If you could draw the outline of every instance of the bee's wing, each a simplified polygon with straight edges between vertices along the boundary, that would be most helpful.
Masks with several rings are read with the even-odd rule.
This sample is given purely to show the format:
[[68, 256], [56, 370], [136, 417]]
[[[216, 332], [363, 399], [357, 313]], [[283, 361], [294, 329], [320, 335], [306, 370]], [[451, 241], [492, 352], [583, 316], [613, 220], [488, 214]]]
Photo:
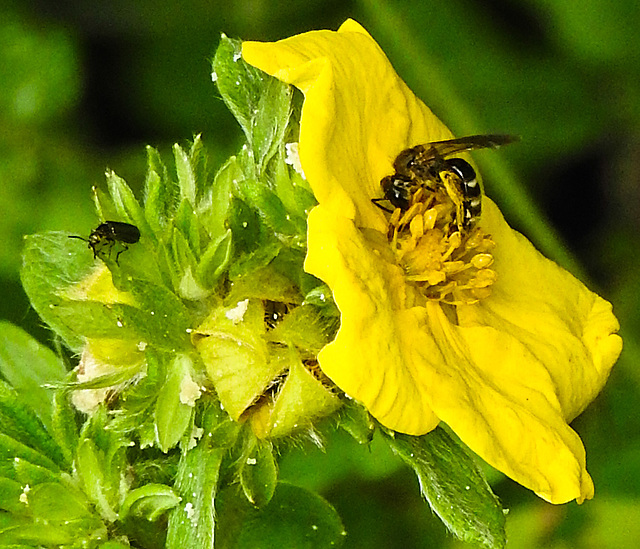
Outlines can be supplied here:
[[485, 148], [495, 148], [520, 140], [517, 136], [502, 134], [486, 134], [484, 135], [474, 135], [465, 137], [442, 141], [427, 143], [422, 146], [428, 156], [439, 156], [444, 158], [464, 151]]

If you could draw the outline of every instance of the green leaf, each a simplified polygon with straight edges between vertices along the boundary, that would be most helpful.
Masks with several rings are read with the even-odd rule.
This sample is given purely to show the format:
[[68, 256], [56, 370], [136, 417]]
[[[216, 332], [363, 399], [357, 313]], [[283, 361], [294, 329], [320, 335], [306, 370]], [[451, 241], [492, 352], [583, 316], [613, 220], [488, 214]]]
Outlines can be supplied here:
[[375, 423], [366, 409], [360, 404], [352, 400], [344, 401], [339, 416], [338, 425], [348, 433], [360, 444], [368, 444], [372, 441], [375, 430]]
[[121, 506], [119, 513], [119, 520], [125, 520], [131, 515], [142, 517], [150, 521], [154, 521], [167, 511], [177, 506], [181, 502], [180, 498], [173, 489], [168, 486], [160, 484], [147, 484], [129, 492]]
[[58, 473], [60, 468], [48, 457], [41, 453], [0, 432], [0, 461], [5, 460], [25, 460], [33, 464], [41, 466], [48, 469], [53, 472]]
[[345, 541], [345, 532], [341, 521], [334, 508], [325, 500], [311, 491], [285, 483], [279, 483], [272, 499], [265, 508], [250, 510], [245, 514], [243, 523], [235, 544], [231, 545], [234, 549], [253, 549], [257, 547], [264, 549], [279, 549], [286, 547], [301, 549], [331, 548], [340, 547]]
[[273, 448], [270, 442], [256, 440], [250, 452], [246, 453], [240, 466], [239, 475], [241, 487], [248, 501], [257, 507], [262, 507], [268, 504], [274, 494], [278, 478], [277, 465], [273, 453]]
[[168, 375], [158, 395], [155, 410], [155, 421], [158, 444], [162, 452], [167, 452], [177, 444], [183, 436], [191, 421], [194, 410], [194, 405], [185, 402], [189, 399], [184, 395], [194, 383], [193, 378], [193, 364], [190, 358], [183, 354], [176, 357], [168, 367]]
[[245, 63], [241, 56], [241, 41], [230, 39], [223, 35], [214, 57], [212, 64], [213, 73], [216, 84], [224, 102], [240, 124], [248, 140], [251, 141], [253, 132], [253, 122], [259, 102], [264, 80], [269, 77], [257, 69]]
[[168, 171], [157, 150], [148, 146], [147, 149], [147, 155], [148, 169], [145, 181], [144, 193], [145, 201], [145, 216], [148, 223], [155, 233], [160, 233], [167, 225], [175, 210], [177, 198], [179, 192], [178, 187], [174, 181], [169, 178]]
[[452, 533], [465, 542], [473, 543], [489, 548], [504, 548], [506, 543], [505, 517], [502, 507], [486, 481], [483, 474], [467, 451], [442, 428], [438, 428], [426, 435], [418, 437], [394, 433], [386, 434], [385, 439], [393, 451], [414, 470], [419, 480], [421, 492], [431, 507]]
[[280, 148], [283, 141], [291, 113], [291, 104], [293, 92], [291, 87], [274, 78], [265, 77], [263, 86], [261, 86], [258, 105], [254, 113], [251, 141], [255, 161], [259, 174], [264, 174], [266, 165]]
[[102, 517], [111, 523], [117, 519], [117, 515], [111, 503], [110, 493], [112, 492], [112, 488], [109, 484], [108, 473], [105, 469], [105, 459], [103, 454], [97, 447], [93, 440], [88, 439], [84, 439], [79, 444], [76, 456], [76, 467], [79, 475], [82, 480], [85, 492], [93, 503], [95, 504]]
[[83, 493], [76, 489], [58, 482], [46, 482], [38, 485], [30, 489], [27, 495], [30, 509], [34, 516], [49, 521], [71, 521], [79, 519], [91, 517], [92, 513], [89, 503]]
[[175, 488], [182, 498], [180, 505], [172, 510], [169, 519], [166, 545], [167, 549], [214, 549], [215, 511], [214, 506], [221, 463], [227, 450], [223, 448], [209, 448], [204, 437], [197, 446], [182, 456], [178, 469]]
[[238, 253], [249, 253], [259, 248], [259, 246], [263, 238], [261, 234], [261, 226], [258, 213], [241, 199], [233, 198], [230, 210], [229, 225], [232, 232], [235, 248]]
[[27, 406], [19, 399], [16, 391], [0, 379], [0, 432], [36, 450], [50, 458], [58, 465], [62, 467], [68, 466], [61, 450], [54, 441], [32, 409]]
[[232, 256], [233, 248], [232, 232], [228, 229], [222, 236], [210, 242], [202, 255], [196, 271], [196, 277], [205, 288], [213, 288], [228, 267]]
[[190, 157], [184, 149], [177, 144], [174, 144], [173, 149], [180, 192], [180, 195], [183, 201], [187, 201], [193, 210], [196, 203], [196, 177], [191, 164]]
[[44, 388], [46, 384], [61, 381], [66, 377], [66, 370], [61, 360], [49, 349], [38, 342], [20, 328], [5, 321], [0, 321], [0, 371], [2, 375], [14, 388], [20, 396], [21, 400], [31, 407], [46, 427], [51, 430], [51, 416], [52, 390]]
[[106, 174], [108, 188], [117, 212], [122, 219], [127, 222], [136, 225], [143, 236], [152, 236], [152, 232], [147, 222], [143, 208], [140, 205], [133, 192], [124, 180], [112, 171], [108, 171]]
[[231, 193], [237, 181], [244, 177], [244, 175], [239, 165], [236, 157], [232, 156], [220, 169], [216, 174], [208, 194], [206, 194], [198, 206], [198, 217], [202, 225], [206, 230], [213, 241], [222, 237], [227, 232], [228, 228], [226, 222], [229, 213], [229, 209], [231, 201]]
[[68, 463], [72, 463], [74, 458], [79, 439], [78, 430], [76, 420], [76, 411], [70, 400], [70, 393], [63, 389], [58, 389], [54, 394], [52, 422], [52, 433]]
[[15, 515], [0, 514], [0, 547], [59, 547], [88, 545], [90, 540], [98, 540], [107, 537], [106, 527], [98, 517], [83, 518], [72, 520], [48, 521], [33, 521], [29, 518]]
[[83, 279], [95, 265], [92, 254], [81, 241], [70, 239], [68, 233], [50, 232], [26, 236], [23, 254], [23, 265], [21, 271], [22, 284], [34, 308], [43, 320], [62, 337], [67, 345], [74, 351], [80, 351], [84, 342], [78, 333], [68, 326], [64, 319], [60, 318], [55, 306], [61, 302], [60, 292]]

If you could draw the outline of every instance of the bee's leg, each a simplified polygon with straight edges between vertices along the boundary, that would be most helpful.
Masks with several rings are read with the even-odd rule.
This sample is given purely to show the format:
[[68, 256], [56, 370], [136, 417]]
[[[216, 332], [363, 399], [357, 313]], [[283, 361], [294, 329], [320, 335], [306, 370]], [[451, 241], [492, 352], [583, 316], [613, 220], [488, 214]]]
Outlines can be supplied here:
[[388, 200], [385, 198], [374, 198], [376, 199], [371, 199], [371, 202], [380, 209], [389, 213], [393, 213], [394, 210], [389, 209], [381, 205], [380, 202], [383, 202]]

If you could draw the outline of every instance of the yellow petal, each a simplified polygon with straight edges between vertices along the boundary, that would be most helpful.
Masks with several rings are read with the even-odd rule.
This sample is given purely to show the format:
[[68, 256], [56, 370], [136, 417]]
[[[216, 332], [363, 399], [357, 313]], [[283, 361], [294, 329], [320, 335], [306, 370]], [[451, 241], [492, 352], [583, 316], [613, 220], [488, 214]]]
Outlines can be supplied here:
[[551, 502], [581, 501], [593, 496], [593, 485], [585, 467], [585, 454], [581, 441], [566, 423], [584, 408], [600, 390], [622, 347], [610, 304], [588, 290], [571, 275], [540, 255], [526, 239], [508, 227], [492, 201], [484, 199], [482, 225], [496, 243], [492, 268], [498, 275], [491, 296], [474, 305], [462, 306], [447, 315], [439, 303], [430, 301], [425, 307], [412, 307], [414, 290], [380, 244], [387, 228], [385, 218], [370, 202], [381, 194], [380, 179], [393, 171], [392, 161], [401, 150], [419, 143], [447, 139], [451, 132], [403, 85], [374, 41], [357, 23], [348, 20], [337, 33], [319, 30], [272, 44], [245, 43], [242, 53], [248, 62], [304, 91], [305, 97], [301, 123], [300, 154], [303, 169], [320, 205], [310, 213], [306, 270], [328, 283], [341, 314], [341, 326], [335, 340], [321, 351], [318, 359], [323, 370], [341, 389], [364, 404], [386, 427], [410, 434], [425, 434], [441, 420], [447, 422], [464, 442], [488, 462]]
[[540, 254], [525, 237], [510, 228], [493, 202], [486, 198], [483, 202], [482, 226], [492, 235], [497, 245], [493, 253], [495, 262], [492, 267], [498, 274], [498, 279], [492, 288], [492, 295], [478, 306], [458, 308], [458, 317], [461, 325], [490, 325], [515, 337], [526, 346], [529, 351], [549, 372], [565, 418], [570, 421], [580, 413], [595, 397], [605, 384], [611, 368], [621, 352], [622, 340], [617, 334], [619, 324], [612, 312], [611, 304], [589, 290], [571, 274]]
[[[309, 254], [305, 263], [306, 270], [319, 276], [329, 284], [341, 313], [341, 326], [335, 340], [321, 351], [318, 358], [322, 370], [345, 392], [364, 404], [375, 417], [388, 427], [412, 434], [423, 434], [434, 428], [439, 421], [428, 406], [425, 394], [429, 388], [420, 385], [420, 372], [412, 369], [413, 363], [409, 357], [413, 350], [412, 338], [421, 332], [418, 321], [411, 312], [404, 309], [405, 289], [402, 271], [398, 267], [383, 260], [368, 246], [361, 232], [350, 220], [319, 206], [312, 211], [309, 217], [309, 246], [315, 250], [314, 254]], [[430, 341], [431, 349], [437, 354], [436, 346]]]
[[509, 333], [487, 326], [461, 327], [451, 324], [437, 303], [427, 304], [431, 333], [445, 358], [444, 362], [435, 362], [425, 353], [422, 362], [429, 365], [422, 372], [426, 383], [434, 387], [430, 394], [430, 402], [435, 413], [454, 430], [467, 445], [491, 465], [552, 503], [563, 503], [576, 499], [580, 502], [593, 496], [593, 484], [586, 470], [585, 453], [581, 440], [565, 421], [553, 379], [546, 367], [528, 348]]
[[451, 138], [452, 134], [410, 90], [398, 76], [380, 48], [367, 32], [353, 20], [347, 20], [338, 31], [313, 31], [273, 43], [244, 42], [242, 52], [246, 61], [283, 81], [294, 85], [303, 91], [305, 98], [302, 114], [299, 149], [300, 159], [306, 176], [318, 201], [333, 211], [356, 221], [357, 226], [387, 230], [382, 212], [371, 203], [371, 198], [381, 197], [380, 179], [392, 172], [393, 159], [404, 149], [414, 144]]

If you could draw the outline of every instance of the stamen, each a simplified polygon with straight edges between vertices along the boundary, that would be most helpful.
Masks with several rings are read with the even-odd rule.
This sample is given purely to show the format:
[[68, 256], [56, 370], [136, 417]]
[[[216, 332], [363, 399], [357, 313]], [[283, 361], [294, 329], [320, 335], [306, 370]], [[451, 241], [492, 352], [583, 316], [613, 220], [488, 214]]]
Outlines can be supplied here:
[[494, 263], [491, 251], [495, 245], [491, 237], [478, 227], [462, 232], [458, 229], [456, 206], [446, 193], [425, 190], [421, 186], [412, 196], [409, 207], [405, 212], [397, 208], [389, 218], [388, 240], [397, 262], [404, 269], [406, 282], [414, 286], [418, 294], [429, 300], [435, 300], [452, 305], [473, 304], [489, 296], [498, 274], [489, 267]]

